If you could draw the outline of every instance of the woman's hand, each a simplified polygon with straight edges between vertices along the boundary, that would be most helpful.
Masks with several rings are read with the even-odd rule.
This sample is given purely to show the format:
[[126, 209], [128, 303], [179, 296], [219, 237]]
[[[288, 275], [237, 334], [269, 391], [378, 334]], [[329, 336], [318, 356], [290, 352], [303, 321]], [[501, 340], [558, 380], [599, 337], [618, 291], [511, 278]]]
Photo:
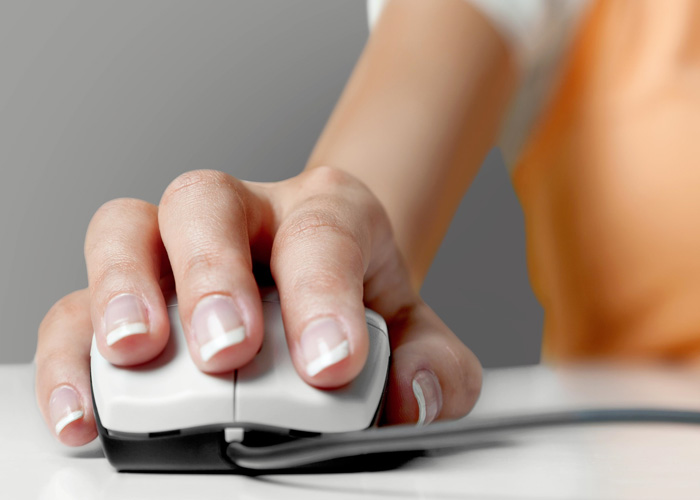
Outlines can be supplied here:
[[[146, 362], [161, 353], [168, 339], [169, 325], [161, 284], [172, 276], [177, 290], [180, 315], [192, 359], [204, 373], [227, 372], [251, 362], [263, 340], [263, 313], [258, 289], [252, 270], [254, 262], [268, 265], [277, 284], [290, 353], [297, 371], [307, 383], [320, 388], [334, 388], [350, 382], [362, 369], [368, 353], [368, 337], [363, 306], [379, 312], [387, 321], [393, 354], [385, 418], [386, 423], [414, 422], [463, 416], [474, 406], [482, 382], [478, 360], [414, 292], [382, 205], [362, 183], [342, 171], [322, 166], [276, 184], [244, 182], [217, 171], [194, 171], [181, 175], [165, 190], [159, 207], [134, 199], [117, 199], [101, 206], [90, 223], [85, 243], [89, 288], [65, 296], [49, 311], [39, 329], [36, 388], [39, 406], [52, 432], [66, 445], [82, 445], [96, 437], [89, 378], [89, 353], [93, 331], [101, 354], [115, 365], [128, 366]], [[319, 356], [324, 349], [334, 350], [335, 357]]]

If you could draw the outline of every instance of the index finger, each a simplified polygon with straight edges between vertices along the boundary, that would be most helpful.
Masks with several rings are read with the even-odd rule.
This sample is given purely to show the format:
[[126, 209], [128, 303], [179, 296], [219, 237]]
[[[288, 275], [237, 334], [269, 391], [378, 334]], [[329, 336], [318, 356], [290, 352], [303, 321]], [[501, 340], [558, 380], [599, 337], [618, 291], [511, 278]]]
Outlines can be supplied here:
[[312, 385], [325, 388], [339, 387], [353, 380], [362, 369], [367, 358], [369, 343], [363, 299], [364, 276], [371, 257], [372, 233], [377, 227], [373, 211], [378, 208], [363, 186], [343, 172], [328, 168], [320, 167], [303, 174], [285, 186], [293, 196], [281, 192], [282, 208], [279, 214], [280, 224], [275, 233], [271, 261], [271, 269], [279, 291], [283, 320], [292, 358], [301, 377]]

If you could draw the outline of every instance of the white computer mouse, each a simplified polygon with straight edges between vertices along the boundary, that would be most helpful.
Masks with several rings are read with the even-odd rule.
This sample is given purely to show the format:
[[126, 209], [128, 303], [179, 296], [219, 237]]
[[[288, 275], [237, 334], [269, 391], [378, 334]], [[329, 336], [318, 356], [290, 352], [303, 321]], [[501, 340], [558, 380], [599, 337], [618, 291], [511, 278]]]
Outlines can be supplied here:
[[180, 321], [175, 297], [167, 301], [172, 334], [164, 351], [151, 362], [132, 368], [118, 368], [102, 358], [93, 340], [91, 355], [91, 374], [94, 406], [98, 429], [105, 453], [112, 464], [119, 470], [185, 471], [190, 470], [230, 470], [235, 467], [226, 457], [226, 448], [230, 442], [243, 442], [254, 447], [294, 439], [315, 437], [323, 434], [356, 431], [368, 428], [375, 424], [379, 414], [388, 375], [390, 349], [386, 323], [376, 312], [365, 310], [370, 343], [369, 356], [363, 370], [353, 382], [342, 388], [330, 391], [312, 388], [297, 374], [290, 357], [282, 322], [278, 296], [273, 289], [262, 292], [265, 332], [262, 349], [251, 363], [229, 374], [212, 376], [202, 373], [191, 360]]

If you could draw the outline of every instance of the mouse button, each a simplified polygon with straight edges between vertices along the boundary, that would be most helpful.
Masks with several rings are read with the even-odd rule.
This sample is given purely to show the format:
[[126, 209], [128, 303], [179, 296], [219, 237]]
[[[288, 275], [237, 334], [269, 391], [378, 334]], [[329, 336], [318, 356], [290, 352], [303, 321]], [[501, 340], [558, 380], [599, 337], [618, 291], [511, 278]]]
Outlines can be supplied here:
[[344, 432], [364, 429], [371, 425], [382, 397], [388, 367], [389, 345], [387, 336], [380, 330], [369, 324], [370, 338], [370, 352], [368, 361], [359, 376], [350, 384], [342, 388], [330, 391], [317, 389], [310, 386], [298, 375], [291, 360], [283, 330], [279, 304], [264, 303], [266, 332], [262, 349], [253, 362], [238, 370], [235, 395], [235, 418], [238, 423], [259, 424], [310, 432]]
[[383, 317], [375, 311], [365, 308], [365, 317], [367, 323], [375, 328], [381, 333], [388, 338], [388, 329], [385, 321]]
[[327, 433], [355, 431], [365, 429], [372, 424], [383, 393], [387, 363], [378, 351], [371, 355], [365, 368], [351, 384], [335, 390], [321, 390], [310, 386], [297, 374], [287, 352], [285, 361], [280, 359], [284, 353], [263, 348], [262, 353], [274, 368], [261, 375], [249, 377], [248, 367], [239, 370], [236, 386], [235, 416], [238, 423], [252, 423], [302, 431]]
[[368, 323], [368, 329], [370, 345], [367, 360], [363, 369], [353, 382], [342, 390], [349, 392], [351, 397], [362, 403], [368, 412], [366, 416], [368, 420], [367, 427], [371, 424], [377, 409], [381, 402], [385, 389], [389, 367], [390, 353], [390, 346], [386, 331], [375, 327]]
[[97, 353], [92, 358], [92, 372], [95, 403], [103, 425], [107, 430], [135, 433], [160, 432], [233, 421], [233, 372], [219, 377], [205, 374], [198, 369], [191, 358], [185, 342], [176, 307], [168, 309], [171, 323], [171, 335], [164, 351], [152, 361], [135, 367], [123, 368], [117, 367], [108, 362]]

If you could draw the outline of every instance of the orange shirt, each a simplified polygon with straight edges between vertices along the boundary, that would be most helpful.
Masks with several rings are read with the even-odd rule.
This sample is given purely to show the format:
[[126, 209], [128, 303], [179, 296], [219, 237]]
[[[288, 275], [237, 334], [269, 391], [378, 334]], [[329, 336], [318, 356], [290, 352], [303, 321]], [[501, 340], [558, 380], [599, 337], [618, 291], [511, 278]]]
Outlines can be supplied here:
[[562, 83], [531, 134], [512, 177], [524, 210], [529, 266], [533, 287], [545, 310], [544, 358], [553, 362], [593, 358], [687, 360], [700, 357], [700, 2], [689, 0], [662, 2], [655, 0], [601, 0], [589, 11], [573, 46]]

